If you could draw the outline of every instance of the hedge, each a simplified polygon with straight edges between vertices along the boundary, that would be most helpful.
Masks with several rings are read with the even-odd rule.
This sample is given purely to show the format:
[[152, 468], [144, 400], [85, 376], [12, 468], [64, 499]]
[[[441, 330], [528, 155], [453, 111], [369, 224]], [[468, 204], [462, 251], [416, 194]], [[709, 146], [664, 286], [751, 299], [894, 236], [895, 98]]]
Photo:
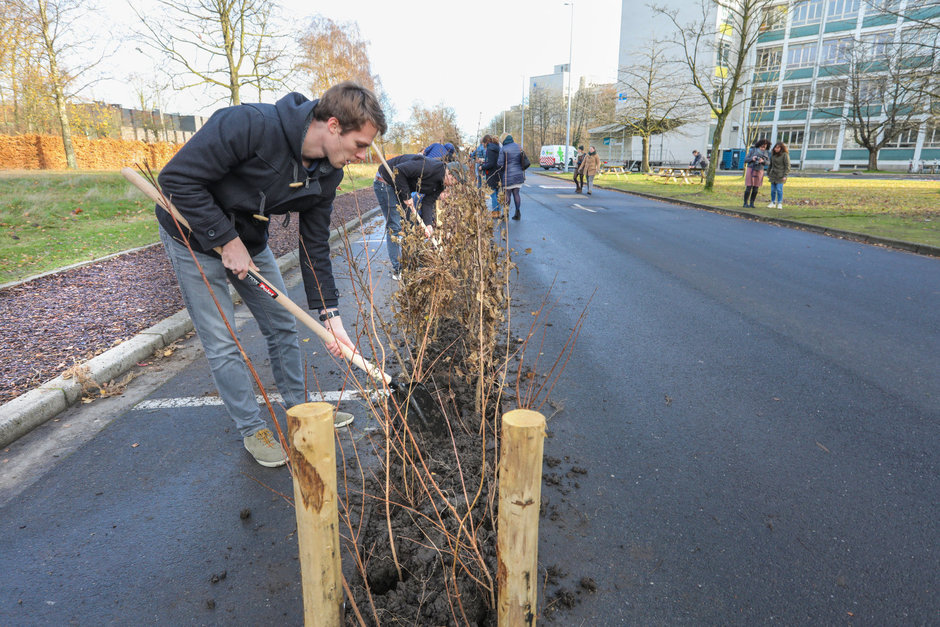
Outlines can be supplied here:
[[[79, 169], [109, 170], [146, 163], [155, 169], [161, 168], [178, 151], [182, 144], [162, 142], [150, 143], [137, 140], [109, 139], [90, 139], [83, 136], [73, 136], [72, 140]], [[50, 135], [18, 135], [14, 136], [0, 136], [0, 169], [67, 169], [65, 154], [61, 137]]]

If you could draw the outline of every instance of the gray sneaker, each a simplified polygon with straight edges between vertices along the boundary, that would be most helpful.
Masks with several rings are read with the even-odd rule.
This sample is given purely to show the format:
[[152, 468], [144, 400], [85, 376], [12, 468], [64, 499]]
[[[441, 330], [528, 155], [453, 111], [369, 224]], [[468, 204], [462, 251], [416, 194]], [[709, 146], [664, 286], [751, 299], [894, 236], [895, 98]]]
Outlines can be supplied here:
[[338, 428], [346, 426], [353, 422], [354, 418], [352, 414], [345, 412], [339, 411], [334, 412], [334, 427]]
[[270, 429], [264, 428], [250, 436], [243, 438], [244, 445], [246, 449], [260, 465], [267, 467], [279, 467], [286, 463], [287, 457], [283, 449]]

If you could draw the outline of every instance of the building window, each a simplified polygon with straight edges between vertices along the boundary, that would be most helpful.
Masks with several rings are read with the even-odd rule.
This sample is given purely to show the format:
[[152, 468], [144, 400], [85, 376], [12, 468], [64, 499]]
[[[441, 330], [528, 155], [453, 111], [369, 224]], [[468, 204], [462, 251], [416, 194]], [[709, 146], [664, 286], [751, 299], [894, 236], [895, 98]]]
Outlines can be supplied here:
[[869, 6], [874, 12], [885, 14], [896, 14], [900, 8], [900, 0], [870, 0]]
[[812, 67], [816, 62], [817, 52], [818, 48], [816, 42], [799, 45], [792, 45], [788, 48], [787, 65], [787, 69], [794, 69], [806, 67]]
[[865, 45], [865, 51], [869, 59], [878, 59], [887, 57], [890, 51], [894, 36], [893, 30], [884, 32], [869, 34], [863, 36], [862, 41]]
[[914, 125], [908, 125], [893, 139], [886, 144], [885, 147], [892, 148], [912, 148], [916, 146], [917, 137], [919, 128], [915, 123]]
[[848, 19], [857, 17], [859, 10], [860, 0], [830, 0], [828, 7], [827, 20], [831, 21]]
[[797, 3], [793, 10], [793, 14], [791, 26], [799, 26], [815, 24], [820, 22], [822, 18], [824, 4], [824, 0], [807, 0]]
[[823, 83], [817, 84], [815, 106], [817, 108], [842, 107], [845, 100], [845, 83], [837, 82], [839, 83]]
[[762, 72], [779, 70], [782, 56], [782, 47], [760, 48], [757, 52], [756, 70]]
[[756, 127], [754, 140], [752, 145], [757, 143], [760, 139], [766, 139], [770, 142], [772, 135], [772, 127], [768, 126], [762, 126], [760, 127]]
[[933, 148], [940, 148], [940, 122], [936, 122], [932, 123], [928, 123], [926, 127], [926, 131], [923, 146]]
[[720, 41], [717, 50], [717, 66], [727, 68], [732, 68], [732, 47], [730, 42], [726, 41]]
[[807, 84], [802, 85], [785, 85], [783, 89], [781, 100], [781, 109], [789, 110], [804, 109], [808, 109], [811, 91], [811, 86]]
[[839, 126], [835, 125], [827, 125], [825, 126], [811, 127], [808, 141], [807, 142], [807, 148], [814, 149], [832, 149], [837, 147], [839, 136]]
[[771, 7], [763, 8], [762, 13], [761, 31], [779, 30], [785, 28], [786, 20], [786, 5], [777, 5]]
[[773, 111], [776, 105], [777, 95], [777, 89], [775, 88], [756, 88], [752, 91], [751, 102], [751, 112], [757, 114], [768, 111]]
[[845, 37], [841, 38], [823, 40], [822, 52], [820, 60], [820, 65], [831, 65], [848, 63], [851, 57], [851, 49], [853, 42], [852, 37]]
[[790, 127], [784, 126], [780, 126], [777, 130], [777, 140], [785, 143], [791, 151], [802, 147], [804, 136], [804, 126], [794, 126]]

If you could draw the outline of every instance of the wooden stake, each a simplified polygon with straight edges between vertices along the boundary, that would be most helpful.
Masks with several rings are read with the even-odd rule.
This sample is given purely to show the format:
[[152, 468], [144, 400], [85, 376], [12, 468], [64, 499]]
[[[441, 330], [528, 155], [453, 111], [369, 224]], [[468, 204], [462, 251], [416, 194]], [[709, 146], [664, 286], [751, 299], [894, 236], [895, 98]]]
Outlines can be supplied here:
[[498, 545], [498, 623], [499, 627], [534, 626], [536, 622], [538, 577], [537, 566], [538, 531], [543, 448], [546, 421], [543, 415], [534, 411], [522, 409], [507, 412], [502, 419], [502, 439], [499, 470]]
[[343, 619], [343, 595], [339, 540], [336, 458], [333, 419], [335, 409], [331, 404], [318, 402], [298, 405], [288, 409], [288, 437], [293, 474], [295, 507], [297, 523], [304, 610], [304, 622], [306, 626], [340, 627]]

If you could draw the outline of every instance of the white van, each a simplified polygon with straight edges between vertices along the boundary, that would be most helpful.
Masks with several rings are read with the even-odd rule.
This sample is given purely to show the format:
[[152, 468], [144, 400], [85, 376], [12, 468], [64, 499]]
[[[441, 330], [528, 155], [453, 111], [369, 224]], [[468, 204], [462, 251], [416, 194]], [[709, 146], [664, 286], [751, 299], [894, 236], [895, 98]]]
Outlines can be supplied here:
[[[541, 147], [539, 160], [539, 164], [542, 168], [547, 170], [553, 168], [563, 169], [564, 163], [564, 145], [546, 145]], [[574, 146], [568, 146], [567, 156], [569, 169], [573, 167], [576, 161], [577, 151]]]

